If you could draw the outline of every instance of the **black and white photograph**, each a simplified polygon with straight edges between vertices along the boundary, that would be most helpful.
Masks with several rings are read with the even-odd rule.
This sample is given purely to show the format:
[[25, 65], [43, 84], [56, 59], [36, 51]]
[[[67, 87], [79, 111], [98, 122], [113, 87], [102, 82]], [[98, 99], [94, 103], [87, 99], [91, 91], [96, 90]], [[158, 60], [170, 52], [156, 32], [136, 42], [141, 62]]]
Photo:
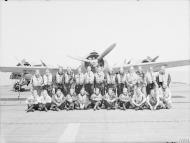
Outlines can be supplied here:
[[0, 143], [98, 143], [143, 142], [190, 143], [190, 0], [0, 0]]

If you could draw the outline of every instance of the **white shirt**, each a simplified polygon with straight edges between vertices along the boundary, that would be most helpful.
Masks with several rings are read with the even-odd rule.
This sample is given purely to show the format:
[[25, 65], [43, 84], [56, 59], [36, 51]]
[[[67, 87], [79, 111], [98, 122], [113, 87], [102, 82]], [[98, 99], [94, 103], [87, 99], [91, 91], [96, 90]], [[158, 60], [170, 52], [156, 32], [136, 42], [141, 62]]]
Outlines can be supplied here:
[[43, 82], [43, 80], [42, 76], [36, 77], [35, 74], [32, 78], [32, 85], [35, 86], [41, 86]]
[[92, 71], [88, 72], [85, 74], [85, 83], [88, 84], [88, 83], [93, 84], [94, 80], [94, 75]]
[[83, 73], [78, 73], [80, 74], [75, 75], [76, 84], [80, 84], [80, 85], [84, 84], [84, 81], [85, 77]]
[[52, 74], [51, 73], [47, 75], [45, 73], [43, 77], [44, 85], [51, 85], [52, 83]]

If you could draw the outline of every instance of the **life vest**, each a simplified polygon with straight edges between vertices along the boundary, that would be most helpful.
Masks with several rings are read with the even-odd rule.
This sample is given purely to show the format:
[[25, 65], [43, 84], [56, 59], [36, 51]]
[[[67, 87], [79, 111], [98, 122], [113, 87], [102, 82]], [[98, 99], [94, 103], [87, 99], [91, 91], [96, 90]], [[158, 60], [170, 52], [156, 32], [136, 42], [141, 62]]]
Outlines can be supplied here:
[[94, 75], [92, 71], [88, 72], [85, 74], [85, 83], [88, 84], [88, 83], [93, 84], [94, 82]]
[[102, 72], [97, 72], [96, 74], [95, 72], [95, 77], [96, 83], [102, 83], [104, 80], [104, 73]]
[[75, 75], [75, 78], [76, 84], [80, 84], [80, 85], [84, 84], [84, 74], [82, 73]]
[[41, 86], [43, 82], [43, 80], [41, 76], [37, 77], [34, 75], [32, 78], [32, 82], [33, 86]]
[[113, 74], [107, 74], [106, 78], [107, 82], [107, 84], [115, 84], [116, 80], [115, 75]]
[[61, 84], [63, 83], [64, 75], [65, 74], [59, 74], [57, 71], [56, 76], [56, 83]]

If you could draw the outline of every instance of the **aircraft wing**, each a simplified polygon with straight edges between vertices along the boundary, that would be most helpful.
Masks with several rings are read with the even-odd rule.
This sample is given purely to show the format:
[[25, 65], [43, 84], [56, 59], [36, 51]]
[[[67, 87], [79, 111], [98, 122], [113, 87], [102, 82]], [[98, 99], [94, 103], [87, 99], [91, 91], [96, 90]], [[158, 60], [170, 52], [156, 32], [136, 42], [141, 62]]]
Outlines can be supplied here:
[[[148, 70], [150, 68], [148, 67], [153, 67], [154, 71], [156, 72], [160, 70], [161, 66], [165, 66], [165, 68], [170, 68], [182, 66], [190, 65], [190, 59], [186, 60], [180, 60], [176, 61], [160, 62], [152, 62], [146, 63], [134, 64], [130, 64], [123, 67], [125, 71], [129, 70], [131, 68], [129, 67], [134, 67], [135, 70], [137, 70], [140, 65], [144, 71]], [[121, 67], [115, 67], [113, 68], [114, 72], [118, 72], [120, 68]]]
[[[32, 75], [35, 71], [36, 70], [38, 69], [42, 75], [44, 73], [46, 69], [49, 69], [53, 75], [54, 74], [58, 71], [58, 68], [54, 67], [42, 67], [28, 66], [29, 67], [25, 66], [0, 66], [0, 72], [15, 72], [20, 73], [18, 72], [25, 73], [32, 73]], [[76, 73], [76, 69], [72, 69], [72, 71]], [[62, 69], [65, 71], [66, 71], [66, 69]]]

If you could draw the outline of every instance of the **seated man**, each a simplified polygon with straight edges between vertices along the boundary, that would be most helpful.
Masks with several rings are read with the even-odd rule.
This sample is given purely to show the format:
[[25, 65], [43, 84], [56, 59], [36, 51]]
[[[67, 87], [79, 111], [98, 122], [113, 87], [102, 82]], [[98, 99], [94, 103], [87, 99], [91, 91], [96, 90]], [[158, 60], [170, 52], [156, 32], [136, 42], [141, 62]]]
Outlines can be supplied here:
[[165, 83], [163, 86], [163, 87], [160, 88], [160, 96], [161, 94], [160, 99], [163, 103], [163, 107], [162, 108], [166, 109], [170, 109], [172, 106], [171, 96], [171, 92], [169, 88]]
[[74, 89], [72, 88], [70, 88], [70, 91], [68, 95], [67, 93], [66, 100], [66, 105], [67, 103], [66, 107], [67, 105], [66, 109], [69, 110], [73, 110], [76, 106], [76, 109], [78, 105], [76, 101], [77, 101], [77, 97]]
[[65, 97], [59, 88], [56, 93], [57, 94], [53, 94], [52, 97], [52, 101], [51, 110], [57, 111], [62, 110], [64, 109], [65, 105]]
[[49, 111], [50, 109], [52, 100], [50, 96], [47, 91], [48, 90], [44, 90], [43, 93], [43, 95], [45, 106]]
[[45, 110], [47, 112], [48, 111], [47, 107], [45, 106], [50, 106], [48, 108], [50, 108], [51, 104], [51, 96], [50, 98], [47, 92], [48, 91], [44, 89], [43, 91], [42, 89], [41, 96], [39, 98], [39, 106], [38, 110], [43, 111]]
[[147, 102], [147, 106], [150, 110], [154, 110], [158, 109], [159, 106], [161, 106], [161, 102], [160, 101], [158, 87], [155, 86], [155, 88], [150, 90], [150, 94], [148, 94], [146, 104]]
[[131, 100], [131, 96], [130, 98], [127, 88], [123, 88], [123, 92], [124, 93], [120, 94], [119, 99], [119, 104], [120, 108], [123, 108], [123, 110], [126, 110], [126, 108], [129, 108]]
[[33, 90], [32, 94], [26, 101], [28, 107], [26, 111], [27, 112], [31, 112], [29, 111], [33, 112], [37, 109], [38, 109], [39, 94], [38, 96], [37, 91], [37, 90]]
[[104, 97], [104, 103], [106, 107], [108, 110], [111, 109], [116, 109], [116, 103], [118, 98], [117, 97], [115, 93], [114, 93], [112, 88], [110, 88], [109, 87], [108, 92]]
[[142, 93], [141, 88], [138, 84], [137, 87], [135, 87], [133, 96], [131, 102], [132, 107], [136, 109], [134, 110], [140, 110], [141, 109], [142, 111], [144, 104], [145, 106], [146, 101], [146, 97], [145, 94]]
[[95, 109], [99, 110], [100, 109], [99, 105], [100, 106], [102, 100], [102, 96], [98, 87], [97, 89], [96, 87], [95, 92], [96, 93], [92, 94], [91, 99], [91, 101], [94, 106], [94, 110], [97, 110]]
[[90, 104], [90, 102], [88, 98], [87, 94], [84, 88], [83, 87], [78, 95], [78, 97], [79, 109], [83, 110], [81, 109], [87, 109]]

